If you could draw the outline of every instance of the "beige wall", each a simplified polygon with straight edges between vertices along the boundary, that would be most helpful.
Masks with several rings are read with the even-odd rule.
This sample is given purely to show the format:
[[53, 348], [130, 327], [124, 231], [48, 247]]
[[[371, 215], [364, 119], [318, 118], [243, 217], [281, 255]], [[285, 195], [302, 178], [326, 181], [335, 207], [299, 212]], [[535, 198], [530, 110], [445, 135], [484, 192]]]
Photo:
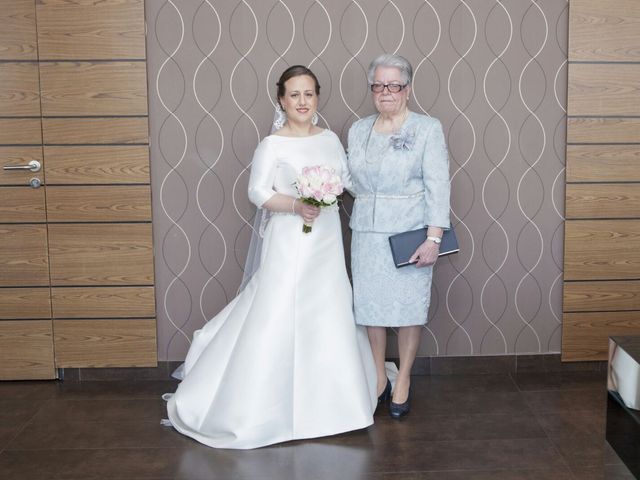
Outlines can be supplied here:
[[463, 0], [341, 1], [336, 0], [146, 1], [152, 176], [160, 360], [183, 359], [191, 334], [233, 298], [241, 277], [253, 210], [246, 197], [248, 170], [254, 148], [270, 127], [275, 82], [283, 69], [294, 63], [309, 64], [320, 79], [322, 124], [335, 130], [344, 141], [350, 124], [356, 119], [374, 112], [366, 88], [365, 69], [372, 57], [384, 51], [401, 53], [413, 63], [415, 71], [412, 109], [441, 118], [450, 145], [453, 219], [463, 251], [438, 263], [429, 323], [425, 329], [420, 355], [478, 355], [559, 352], [561, 336], [565, 138], [567, 3], [563, 0], [529, 1]]

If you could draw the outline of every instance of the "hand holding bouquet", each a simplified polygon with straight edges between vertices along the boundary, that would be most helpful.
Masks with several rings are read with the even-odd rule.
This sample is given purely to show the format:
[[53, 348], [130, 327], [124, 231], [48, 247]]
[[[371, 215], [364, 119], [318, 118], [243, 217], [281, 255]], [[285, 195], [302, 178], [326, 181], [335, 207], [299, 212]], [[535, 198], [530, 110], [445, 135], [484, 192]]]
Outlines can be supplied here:
[[[333, 205], [337, 202], [337, 196], [343, 192], [344, 188], [340, 177], [336, 174], [334, 169], [323, 165], [309, 167], [304, 167], [294, 184], [300, 196], [300, 200], [304, 203], [318, 207], [325, 207]], [[308, 233], [312, 231], [311, 225], [303, 224], [303, 232]]]

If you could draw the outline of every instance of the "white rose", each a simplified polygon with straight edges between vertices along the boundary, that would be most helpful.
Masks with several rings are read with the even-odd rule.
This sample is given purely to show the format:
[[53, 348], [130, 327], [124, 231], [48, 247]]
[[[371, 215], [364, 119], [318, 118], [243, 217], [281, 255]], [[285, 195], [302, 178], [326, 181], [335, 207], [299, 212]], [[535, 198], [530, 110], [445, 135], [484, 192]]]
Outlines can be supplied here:
[[325, 203], [330, 204], [336, 201], [336, 195], [329, 193], [324, 195], [323, 200]]

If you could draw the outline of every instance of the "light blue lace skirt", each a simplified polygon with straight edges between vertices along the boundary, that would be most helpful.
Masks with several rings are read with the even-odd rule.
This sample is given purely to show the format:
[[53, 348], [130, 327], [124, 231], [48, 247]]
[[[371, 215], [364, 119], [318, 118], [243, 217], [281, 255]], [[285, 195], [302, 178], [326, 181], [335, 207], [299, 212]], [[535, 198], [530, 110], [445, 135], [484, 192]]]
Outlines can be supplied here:
[[427, 322], [433, 267], [417, 268], [411, 265], [397, 269], [393, 262], [388, 239], [390, 233], [357, 232], [353, 231], [351, 249], [355, 320], [359, 325], [392, 327], [422, 325]]

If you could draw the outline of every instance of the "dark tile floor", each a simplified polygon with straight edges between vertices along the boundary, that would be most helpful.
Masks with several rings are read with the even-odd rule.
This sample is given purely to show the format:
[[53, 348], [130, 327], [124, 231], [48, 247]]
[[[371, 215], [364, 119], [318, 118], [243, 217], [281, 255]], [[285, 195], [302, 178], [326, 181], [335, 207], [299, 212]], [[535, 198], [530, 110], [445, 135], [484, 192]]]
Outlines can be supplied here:
[[249, 451], [218, 450], [207, 448], [158, 423], [166, 414], [160, 394], [175, 390], [174, 381], [0, 382], [0, 478], [21, 480], [42, 479], [147, 479], [232, 479], [432, 480], [556, 480], [629, 479], [633, 477], [605, 441], [605, 380], [603, 372], [572, 372], [483, 375], [421, 376], [413, 377], [413, 408], [409, 417], [396, 422], [380, 411], [373, 426], [366, 430], [327, 438], [295, 442]]

